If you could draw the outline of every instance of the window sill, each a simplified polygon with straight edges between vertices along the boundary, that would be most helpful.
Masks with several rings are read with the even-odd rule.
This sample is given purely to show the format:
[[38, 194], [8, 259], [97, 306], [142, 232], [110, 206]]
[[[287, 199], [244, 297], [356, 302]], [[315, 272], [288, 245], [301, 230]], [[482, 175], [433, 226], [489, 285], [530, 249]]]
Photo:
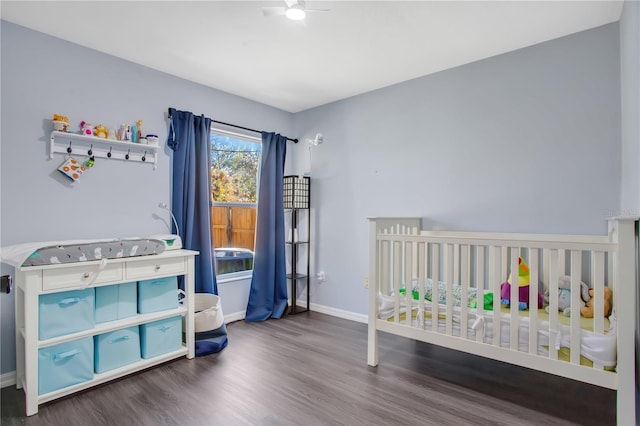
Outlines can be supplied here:
[[219, 284], [247, 280], [252, 278], [252, 270], [245, 270], [247, 271], [242, 271], [224, 274], [216, 275], [217, 283]]

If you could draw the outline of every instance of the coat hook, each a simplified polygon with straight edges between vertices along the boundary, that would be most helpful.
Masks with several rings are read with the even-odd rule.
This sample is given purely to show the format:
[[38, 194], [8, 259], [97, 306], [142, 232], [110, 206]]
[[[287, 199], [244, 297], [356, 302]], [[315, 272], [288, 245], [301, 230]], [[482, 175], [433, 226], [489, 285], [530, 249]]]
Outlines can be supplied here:
[[127, 161], [130, 157], [129, 152], [130, 154], [130, 148], [125, 156], [125, 158]]
[[146, 152], [148, 151], [144, 151], [144, 154], [141, 159], [144, 163], [146, 160]]
[[107, 157], [110, 158], [111, 158], [112, 155], [111, 150], [112, 152], [112, 147], [110, 147], [110, 149], [108, 153], [107, 152]]
[[87, 154], [90, 156], [93, 154], [92, 149], [92, 145], [91, 143], [90, 149], [89, 149]]
[[72, 153], [72, 149], [71, 147], [72, 143], [70, 140], [69, 146], [66, 151], [68, 151], [66, 152], [70, 154]]

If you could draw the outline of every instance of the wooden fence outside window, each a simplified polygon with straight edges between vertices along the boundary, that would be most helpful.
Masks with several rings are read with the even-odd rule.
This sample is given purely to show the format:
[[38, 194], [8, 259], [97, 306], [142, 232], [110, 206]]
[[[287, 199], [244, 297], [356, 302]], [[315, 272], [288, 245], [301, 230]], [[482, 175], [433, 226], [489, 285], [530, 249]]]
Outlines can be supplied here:
[[211, 207], [211, 215], [213, 239], [214, 248], [245, 248], [254, 251], [256, 220], [256, 215], [257, 209], [256, 204], [242, 203], [217, 203]]

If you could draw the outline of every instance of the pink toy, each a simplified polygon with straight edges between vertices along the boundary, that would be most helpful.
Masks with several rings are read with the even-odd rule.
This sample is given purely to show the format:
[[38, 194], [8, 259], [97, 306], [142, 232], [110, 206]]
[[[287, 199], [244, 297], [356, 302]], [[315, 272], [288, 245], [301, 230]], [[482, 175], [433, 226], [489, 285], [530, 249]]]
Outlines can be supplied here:
[[94, 132], [94, 126], [90, 124], [85, 122], [86, 121], [81, 121], [80, 125], [81, 129], [81, 134], [85, 135], [92, 136]]

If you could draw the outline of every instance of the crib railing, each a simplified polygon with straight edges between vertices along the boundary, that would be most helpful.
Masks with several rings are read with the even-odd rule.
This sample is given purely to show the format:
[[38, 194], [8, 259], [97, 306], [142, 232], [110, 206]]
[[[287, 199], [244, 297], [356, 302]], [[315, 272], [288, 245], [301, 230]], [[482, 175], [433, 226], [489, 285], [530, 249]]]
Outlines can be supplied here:
[[[633, 220], [611, 220], [609, 236], [587, 236], [420, 231], [418, 222], [385, 218], [371, 220], [370, 256], [369, 365], [378, 365], [376, 330], [388, 331], [425, 341], [525, 366], [614, 389], [625, 385], [633, 396], [634, 335], [634, 307], [635, 287], [634, 237]], [[582, 327], [581, 320], [581, 281], [593, 289], [594, 316], [590, 331], [601, 334], [617, 332], [617, 370], [626, 369], [629, 379], [605, 370], [604, 366], [595, 362], [592, 368], [581, 366]], [[555, 342], [560, 340], [561, 318], [558, 283], [562, 276], [570, 276], [571, 312], [569, 319], [570, 362], [558, 362], [559, 354]], [[520, 258], [529, 265], [529, 305], [527, 310], [519, 310], [518, 268]], [[467, 324], [470, 320], [489, 317], [492, 321], [493, 337], [488, 343], [480, 332], [469, 335]], [[383, 320], [378, 318], [378, 295], [393, 299], [393, 317]], [[509, 309], [504, 312], [500, 296], [500, 286], [512, 272]], [[612, 315], [607, 326], [604, 313], [605, 287], [613, 290]], [[548, 317], [540, 323], [538, 300], [538, 292], [548, 294]], [[548, 334], [548, 354], [541, 356], [538, 352], [540, 332]], [[501, 346], [501, 329], [508, 326], [509, 347]], [[519, 347], [520, 333], [527, 333], [528, 348], [525, 352]], [[492, 309], [484, 309], [484, 294], [493, 294]], [[473, 294], [477, 303], [471, 306], [469, 302]], [[528, 326], [524, 331], [520, 326], [523, 320]], [[431, 297], [425, 300], [427, 290]]]

